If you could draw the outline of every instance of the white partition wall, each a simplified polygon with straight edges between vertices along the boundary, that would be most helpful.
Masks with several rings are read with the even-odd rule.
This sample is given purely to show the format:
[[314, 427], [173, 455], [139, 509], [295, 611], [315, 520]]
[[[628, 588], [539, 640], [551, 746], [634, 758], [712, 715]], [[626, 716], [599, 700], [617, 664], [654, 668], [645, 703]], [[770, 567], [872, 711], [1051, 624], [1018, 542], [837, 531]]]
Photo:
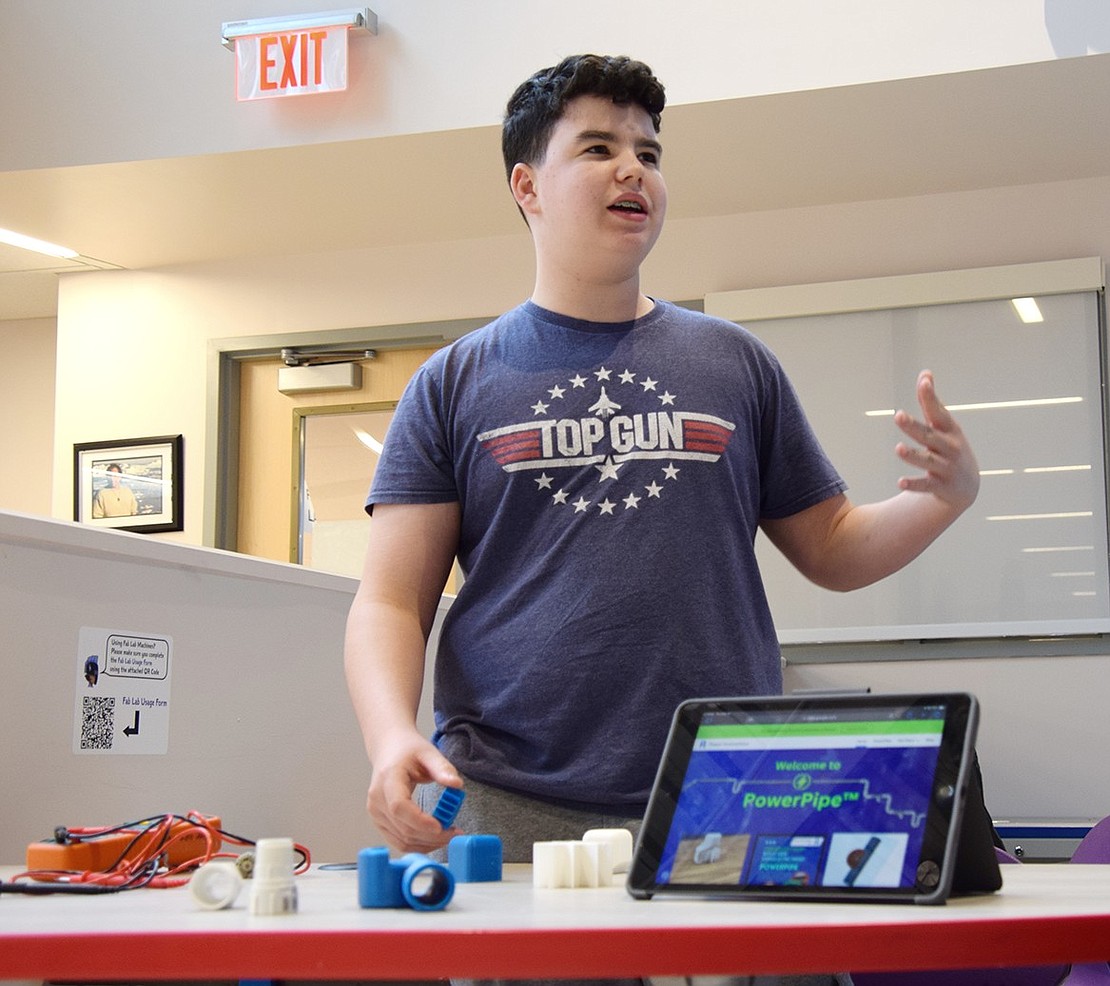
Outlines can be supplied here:
[[[359, 848], [382, 843], [363, 809], [370, 772], [345, 686], [341, 655], [345, 621], [356, 580], [233, 554], [9, 513], [0, 513], [0, 664], [4, 712], [0, 716], [0, 860], [22, 861], [27, 843], [49, 837], [55, 828], [118, 824], [156, 814], [195, 810], [219, 816], [226, 830], [250, 838], [286, 835], [307, 846], [316, 862], [352, 861]], [[80, 750], [84, 698], [117, 697], [112, 748]], [[99, 658], [95, 687], [84, 676], [84, 662], [91, 656]], [[420, 724], [431, 730], [428, 700], [424, 699]]]

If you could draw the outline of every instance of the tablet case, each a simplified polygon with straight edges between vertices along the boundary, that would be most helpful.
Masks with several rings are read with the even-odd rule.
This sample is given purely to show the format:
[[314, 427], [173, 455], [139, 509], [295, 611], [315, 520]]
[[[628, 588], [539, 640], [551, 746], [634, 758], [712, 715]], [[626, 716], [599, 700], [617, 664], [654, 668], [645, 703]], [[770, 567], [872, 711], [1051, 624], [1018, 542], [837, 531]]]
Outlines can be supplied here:
[[[948, 895], [995, 892], [1002, 885], [993, 827], [984, 803], [982, 783], [974, 748], [979, 706], [973, 696], [960, 693], [930, 695], [810, 695], [777, 699], [756, 698], [708, 699], [685, 703], [676, 711], [628, 879], [628, 890], [635, 897], [649, 897], [656, 893], [700, 893], [713, 896], [930, 903], [943, 903]], [[951, 805], [936, 809], [932, 803], [945, 801], [938, 792], [929, 790], [925, 842], [945, 846], [945, 871], [930, 859], [918, 866], [916, 888], [857, 887], [857, 880], [883, 839], [874, 835], [852, 852], [840, 886], [769, 886], [754, 882], [705, 886], [656, 882], [654, 874], [673, 814], [677, 771], [681, 770], [681, 785], [685, 785], [693, 743], [689, 735], [676, 738], [683, 709], [688, 705], [735, 710], [804, 707], [807, 713], [838, 714], [902, 706], [913, 708], [944, 703], [949, 719], [956, 708], [967, 718], [945, 727], [944, 751], [939, 753], [937, 771], [958, 769], [959, 787], [951, 787]], [[709, 831], [715, 826], [707, 821], [705, 838], [694, 848], [694, 864], [714, 863], [721, 855], [720, 835]], [[766, 840], [774, 853], [776, 836], [767, 832], [744, 833], [755, 842], [753, 861]], [[762, 879], [762, 872], [754, 862], [744, 865], [748, 881]], [[676, 748], [688, 753], [683, 764], [668, 763]], [[931, 774], [924, 782], [932, 785], [935, 779]], [[950, 885], [940, 886], [945, 876]]]

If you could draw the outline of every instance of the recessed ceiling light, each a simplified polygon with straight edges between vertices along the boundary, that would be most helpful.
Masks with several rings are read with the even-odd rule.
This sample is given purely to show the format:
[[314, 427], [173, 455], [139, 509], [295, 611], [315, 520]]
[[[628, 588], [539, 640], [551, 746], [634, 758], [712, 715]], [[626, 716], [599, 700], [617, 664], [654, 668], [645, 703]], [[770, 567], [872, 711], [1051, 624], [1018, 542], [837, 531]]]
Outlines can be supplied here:
[[1031, 297], [1011, 299], [1011, 302], [1023, 323], [1030, 324], [1043, 322], [1044, 318], [1035, 299]]

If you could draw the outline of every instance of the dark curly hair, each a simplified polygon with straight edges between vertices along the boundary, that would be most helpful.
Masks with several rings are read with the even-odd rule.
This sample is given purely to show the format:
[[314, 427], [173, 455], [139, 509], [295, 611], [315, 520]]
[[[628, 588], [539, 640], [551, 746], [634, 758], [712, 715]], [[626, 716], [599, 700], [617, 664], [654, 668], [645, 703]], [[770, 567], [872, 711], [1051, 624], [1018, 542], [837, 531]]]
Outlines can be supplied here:
[[518, 163], [534, 164], [542, 161], [552, 132], [570, 100], [583, 95], [605, 96], [620, 105], [637, 104], [650, 115], [655, 131], [659, 132], [665, 101], [664, 88], [647, 65], [624, 56], [604, 56], [585, 54], [568, 57], [555, 66], [540, 70], [518, 87], [508, 102], [502, 130], [502, 149], [507, 177], [511, 177], [514, 166]]

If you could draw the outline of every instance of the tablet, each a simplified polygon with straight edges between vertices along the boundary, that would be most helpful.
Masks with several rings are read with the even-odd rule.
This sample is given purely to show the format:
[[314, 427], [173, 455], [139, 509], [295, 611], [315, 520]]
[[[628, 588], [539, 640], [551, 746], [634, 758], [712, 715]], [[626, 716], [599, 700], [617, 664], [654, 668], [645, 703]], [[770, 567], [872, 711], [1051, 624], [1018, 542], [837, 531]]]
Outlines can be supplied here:
[[675, 712], [628, 876], [627, 889], [635, 897], [669, 894], [785, 899], [943, 903], [951, 893], [991, 892], [1002, 884], [974, 756], [979, 704], [969, 693], [886, 695], [871, 694], [699, 699], [684, 702]]

